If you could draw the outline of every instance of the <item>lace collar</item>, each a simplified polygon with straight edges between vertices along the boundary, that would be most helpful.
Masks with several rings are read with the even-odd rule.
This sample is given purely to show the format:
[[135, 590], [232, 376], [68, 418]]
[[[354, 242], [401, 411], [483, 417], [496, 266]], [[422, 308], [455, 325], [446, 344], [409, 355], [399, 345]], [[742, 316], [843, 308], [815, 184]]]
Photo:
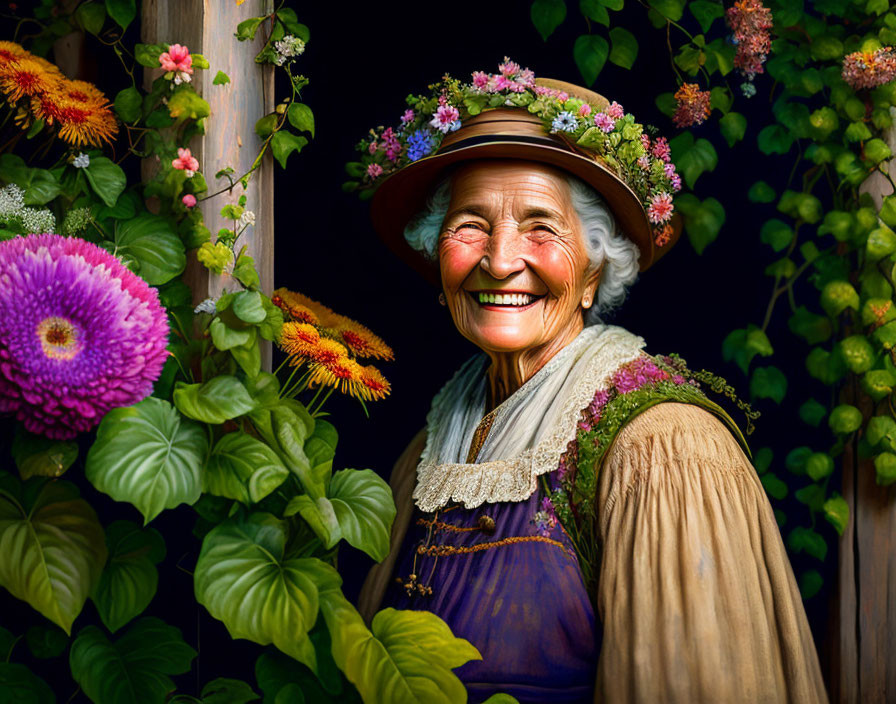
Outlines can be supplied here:
[[474, 463], [466, 462], [468, 450], [484, 413], [488, 359], [483, 353], [469, 360], [443, 388], [435, 398], [427, 418], [427, 444], [417, 468], [417, 484], [412, 496], [421, 511], [432, 512], [452, 501], [463, 503], [466, 508], [474, 508], [484, 503], [527, 500], [537, 488], [537, 477], [555, 469], [567, 445], [576, 435], [576, 422], [581, 411], [620, 365], [637, 357], [644, 345], [643, 339], [617, 326], [595, 325], [586, 328], [569, 344], [491, 414], [491, 427]]

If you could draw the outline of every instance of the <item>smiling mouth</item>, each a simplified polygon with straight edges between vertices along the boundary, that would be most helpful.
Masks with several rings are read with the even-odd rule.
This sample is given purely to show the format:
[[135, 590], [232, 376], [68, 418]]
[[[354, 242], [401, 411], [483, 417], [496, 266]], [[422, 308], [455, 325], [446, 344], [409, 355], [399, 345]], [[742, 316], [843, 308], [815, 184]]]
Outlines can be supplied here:
[[484, 291], [468, 291], [471, 297], [482, 307], [512, 309], [520, 310], [528, 307], [545, 296], [519, 292], [510, 292], [500, 293]]

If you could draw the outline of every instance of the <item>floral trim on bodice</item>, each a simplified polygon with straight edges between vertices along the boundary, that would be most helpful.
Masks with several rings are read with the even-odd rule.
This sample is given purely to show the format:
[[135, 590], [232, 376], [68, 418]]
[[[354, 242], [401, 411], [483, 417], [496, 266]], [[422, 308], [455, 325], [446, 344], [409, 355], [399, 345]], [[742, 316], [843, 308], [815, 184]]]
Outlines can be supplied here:
[[560, 460], [557, 472], [550, 476], [542, 476], [543, 500], [532, 522], [549, 529], [557, 521], [570, 537], [576, 552], [585, 583], [593, 587], [598, 556], [596, 523], [597, 515], [597, 485], [600, 468], [617, 434], [628, 421], [649, 408], [663, 402], [675, 402], [695, 404], [721, 417], [746, 450], [746, 442], [737, 425], [722, 407], [710, 400], [701, 388], [701, 382], [707, 383], [713, 390], [731, 397], [745, 413], [749, 422], [757, 416], [748, 405], [736, 399], [731, 388], [721, 379], [705, 371], [693, 372], [687, 368], [685, 361], [676, 355], [654, 356], [644, 354], [622, 365], [612, 376], [608, 387], [597, 391], [589, 405], [581, 411], [576, 438], [569, 443]]

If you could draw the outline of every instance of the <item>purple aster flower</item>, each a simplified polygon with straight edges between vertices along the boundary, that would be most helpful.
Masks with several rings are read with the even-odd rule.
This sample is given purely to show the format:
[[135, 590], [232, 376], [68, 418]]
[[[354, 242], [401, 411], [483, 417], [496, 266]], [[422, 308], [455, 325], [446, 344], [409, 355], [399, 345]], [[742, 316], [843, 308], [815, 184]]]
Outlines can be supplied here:
[[156, 292], [105, 250], [84, 240], [51, 234], [34, 234], [0, 243], [0, 413], [13, 413], [29, 431], [57, 439], [68, 439], [95, 426], [110, 409], [135, 404], [150, 394], [167, 357], [167, 319]]

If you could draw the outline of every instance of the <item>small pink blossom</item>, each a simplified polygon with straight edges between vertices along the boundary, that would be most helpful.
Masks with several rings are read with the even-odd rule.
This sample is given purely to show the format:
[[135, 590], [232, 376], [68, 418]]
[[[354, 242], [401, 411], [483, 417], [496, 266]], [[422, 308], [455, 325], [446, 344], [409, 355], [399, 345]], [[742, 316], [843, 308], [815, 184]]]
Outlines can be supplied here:
[[647, 214], [650, 221], [655, 224], [659, 224], [665, 222], [670, 219], [674, 208], [672, 204], [672, 196], [668, 193], [663, 192], [654, 196], [648, 209]]
[[659, 137], [654, 143], [651, 152], [654, 156], [661, 159], [665, 162], [669, 162], [671, 157], [671, 151], [666, 138], [664, 137]]
[[445, 134], [460, 127], [459, 115], [460, 116], [458, 109], [453, 106], [446, 104], [441, 104], [430, 123], [431, 126]]
[[190, 178], [199, 170], [199, 162], [191, 153], [190, 148], [178, 148], [178, 157], [172, 161], [173, 168], [185, 171], [187, 177]]
[[407, 109], [404, 113], [401, 118], [401, 122], [406, 125], [411, 122], [415, 119], [415, 113], [413, 109]]
[[535, 77], [534, 72], [529, 69], [523, 69], [517, 77], [517, 81], [524, 86], [528, 88], [532, 88], [535, 84]]
[[159, 61], [162, 68], [167, 72], [171, 72], [175, 74], [174, 79], [175, 83], [190, 82], [190, 77], [194, 70], [192, 67], [192, 57], [187, 47], [177, 44], [172, 44], [167, 51], [162, 53], [159, 57]]
[[378, 148], [378, 143], [374, 140], [370, 142], [368, 146], [368, 150], [369, 154], [374, 155]]
[[382, 145], [385, 151], [387, 158], [394, 162], [399, 158], [401, 151], [401, 143], [391, 127], [389, 127], [382, 133]]
[[580, 108], [578, 111], [578, 115], [582, 117], [588, 117], [592, 113], [592, 109], [589, 104], [585, 103]]
[[605, 109], [606, 113], [615, 119], [620, 119], [624, 117], [624, 109], [618, 102], [614, 101]]
[[503, 75], [496, 75], [494, 78], [494, 86], [497, 91], [506, 90], [510, 90], [515, 82], [510, 78], [502, 74]]
[[642, 133], [640, 136], [641, 142], [646, 151], [650, 149], [650, 138], [648, 134]]
[[681, 177], [676, 173], [670, 176], [671, 187], [675, 193], [681, 190], [682, 184]]
[[564, 91], [558, 91], [555, 96], [559, 102], [564, 103], [569, 100], [569, 94]]
[[610, 115], [605, 112], [597, 112], [593, 119], [595, 126], [602, 130], [603, 132], [608, 133], [614, 129], [616, 122]]
[[480, 90], [484, 90], [487, 86], [489, 82], [489, 75], [482, 71], [477, 71], [472, 74], [472, 83], [474, 87]]
[[182, 199], [182, 204], [188, 208], [192, 208], [196, 206], [197, 202], [196, 197], [192, 194], [185, 194]]
[[520, 65], [512, 61], [509, 57], [505, 57], [503, 63], [499, 65], [498, 69], [502, 76], [509, 77], [509, 78], [514, 76], [520, 72]]
[[650, 167], [650, 158], [646, 155], [638, 158], [637, 163], [640, 168], [647, 171]]
[[384, 172], [382, 166], [376, 163], [371, 163], [367, 169], [367, 173], [371, 180], [376, 180]]

